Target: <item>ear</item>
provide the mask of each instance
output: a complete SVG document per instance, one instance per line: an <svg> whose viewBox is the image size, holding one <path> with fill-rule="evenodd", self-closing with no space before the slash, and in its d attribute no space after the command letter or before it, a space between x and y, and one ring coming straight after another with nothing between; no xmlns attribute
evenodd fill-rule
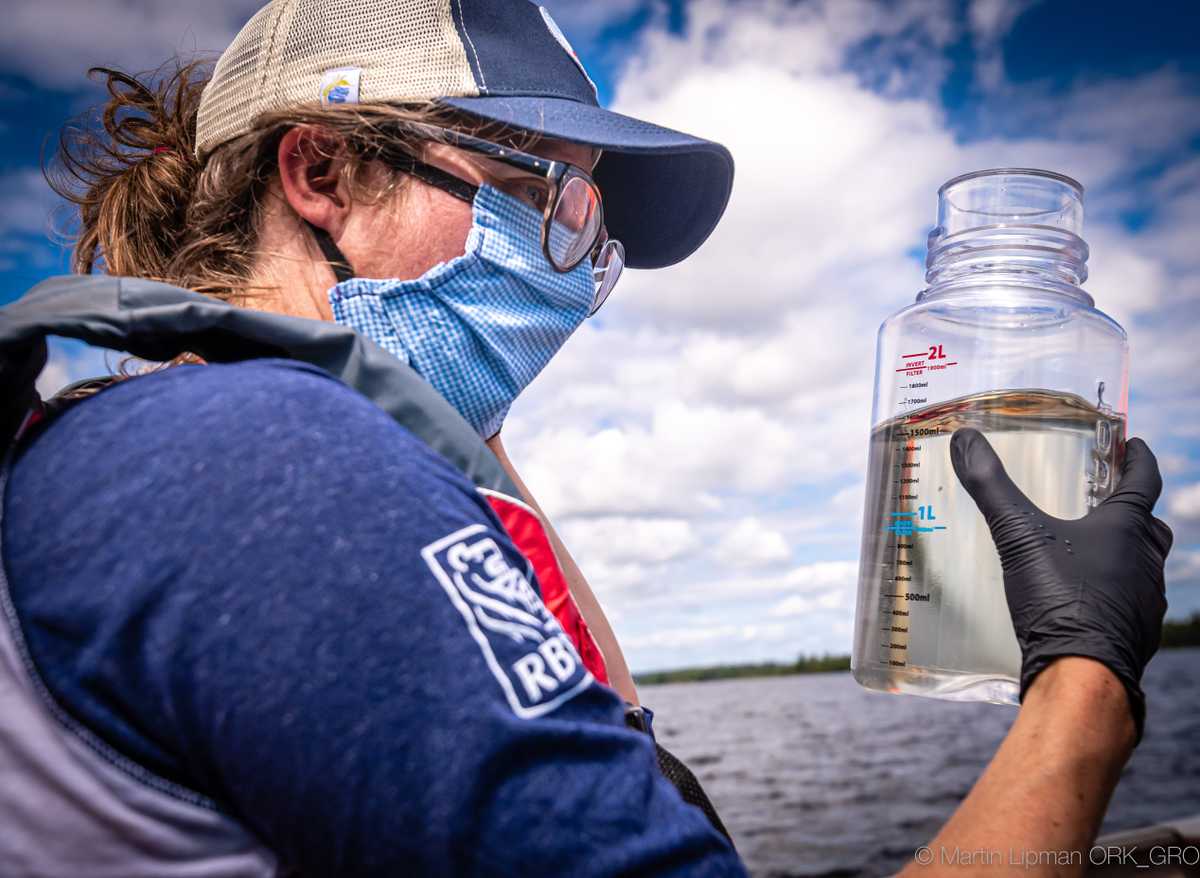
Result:
<svg viewBox="0 0 1200 878"><path fill-rule="evenodd" d="M344 158L329 158L335 152L336 142L330 134L311 127L298 126L286 131L278 146L277 159L283 193L290 207L303 219L327 231L335 240L339 238L349 216L351 205L350 191L340 172L346 163Z"/></svg>

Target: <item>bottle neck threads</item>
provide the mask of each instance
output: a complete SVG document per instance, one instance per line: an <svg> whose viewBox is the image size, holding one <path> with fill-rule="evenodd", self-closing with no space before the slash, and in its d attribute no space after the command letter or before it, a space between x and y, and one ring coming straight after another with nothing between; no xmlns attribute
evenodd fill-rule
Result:
<svg viewBox="0 0 1200 878"><path fill-rule="evenodd" d="M982 286L1028 287L1043 293L1055 293L1092 304L1090 296L1079 287L1087 279L1088 246L1081 237L1083 216L1083 190L1079 183L1061 175L1029 169L1000 169L969 174L949 181L939 189L938 226L929 234L926 279L929 286L917 300L969 287Z"/></svg>

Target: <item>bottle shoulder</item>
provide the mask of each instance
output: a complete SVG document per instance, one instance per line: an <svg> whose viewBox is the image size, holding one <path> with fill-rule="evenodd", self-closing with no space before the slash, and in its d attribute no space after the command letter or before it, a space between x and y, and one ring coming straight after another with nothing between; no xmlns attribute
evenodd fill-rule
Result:
<svg viewBox="0 0 1200 878"><path fill-rule="evenodd" d="M1127 332L1116 320L1095 305L1091 297L1079 290L1080 296L1068 296L1056 291L1016 286L991 284L949 290L923 291L914 302L892 313L881 323L880 332L913 330L918 331L931 324L952 324L962 327L974 326L980 331L994 330L999 331L1038 329L1076 325L1123 342L1127 341Z"/></svg>

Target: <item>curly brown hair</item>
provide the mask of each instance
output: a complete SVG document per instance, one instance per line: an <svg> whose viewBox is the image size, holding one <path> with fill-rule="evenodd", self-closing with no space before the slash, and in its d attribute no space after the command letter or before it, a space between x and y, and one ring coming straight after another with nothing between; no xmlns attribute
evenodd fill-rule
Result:
<svg viewBox="0 0 1200 878"><path fill-rule="evenodd" d="M44 173L55 192L78 206L80 223L73 250L73 269L83 274L95 271L160 280L241 305L256 291L250 279L258 256L258 227L267 188L278 172L277 147L286 131L298 125L323 129L330 158L352 155L361 160L344 162L341 169L357 199L381 198L395 191L409 179L395 170L384 176L385 184L367 185L367 162L385 148L415 150L422 139L412 125L429 124L457 128L528 149L537 136L472 119L433 102L324 107L309 104L259 116L252 131L218 147L204 161L196 158L196 124L201 95L212 71L208 61L174 62L140 77L107 68L91 68L89 76L104 78L109 97L97 115L64 127L59 137L56 160Z"/></svg>

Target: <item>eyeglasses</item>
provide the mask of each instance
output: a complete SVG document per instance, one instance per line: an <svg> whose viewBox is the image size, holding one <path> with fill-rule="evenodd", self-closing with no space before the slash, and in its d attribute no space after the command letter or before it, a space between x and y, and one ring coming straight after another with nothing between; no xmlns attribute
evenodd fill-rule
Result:
<svg viewBox="0 0 1200 878"><path fill-rule="evenodd" d="M602 201L598 187L589 174L576 166L526 153L460 132L431 125L418 124L410 127L429 135L429 139L463 149L545 180L549 188L543 212L541 243L545 256L555 270L564 273L572 270L589 256L593 265L594 297L589 316L596 313L604 303L623 271L626 251L619 240L608 238L604 222ZM391 166L468 203L473 201L478 187L450 173L423 162L398 148L381 150L378 157Z"/></svg>

